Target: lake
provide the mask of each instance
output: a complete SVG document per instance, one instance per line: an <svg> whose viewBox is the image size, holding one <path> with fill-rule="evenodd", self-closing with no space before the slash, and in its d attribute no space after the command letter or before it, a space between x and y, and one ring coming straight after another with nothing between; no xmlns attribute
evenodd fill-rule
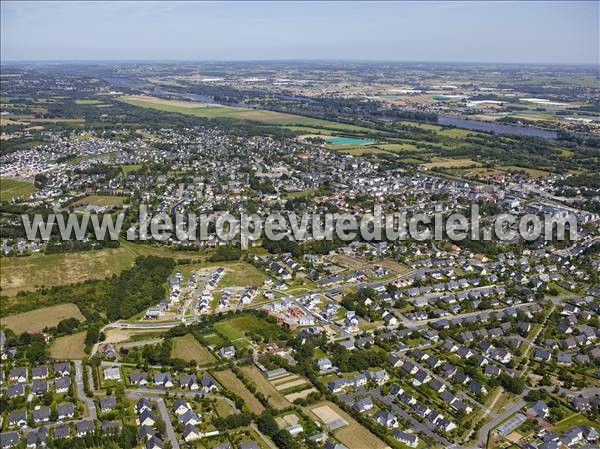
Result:
<svg viewBox="0 0 600 449"><path fill-rule="evenodd" d="M346 145L363 145L375 143L375 141L367 139L350 137L339 136L337 137L329 137L325 138L326 142L331 144Z"/></svg>
<svg viewBox="0 0 600 449"><path fill-rule="evenodd" d="M438 116L438 124L442 125L451 126L478 131L482 131L493 132L497 134L530 136L556 139L558 136L557 132L535 128L515 125L511 125L473 120L459 118L446 116Z"/></svg>

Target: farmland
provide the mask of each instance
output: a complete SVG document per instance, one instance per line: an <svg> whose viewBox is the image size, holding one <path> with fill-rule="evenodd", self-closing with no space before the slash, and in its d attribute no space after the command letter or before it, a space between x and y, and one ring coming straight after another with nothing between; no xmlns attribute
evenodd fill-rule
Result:
<svg viewBox="0 0 600 449"><path fill-rule="evenodd" d="M256 386L258 391L262 393L273 407L277 409L283 409L291 406L291 403L285 399L282 394L277 391L273 386L257 368L252 366L253 367L242 367L241 370L245 376L247 376Z"/></svg>
<svg viewBox="0 0 600 449"><path fill-rule="evenodd" d="M190 333L181 337L177 337L172 340L173 345L171 355L171 357L181 359L187 361L194 361L198 363L198 365L203 366L213 364L216 360L212 353L199 343Z"/></svg>
<svg viewBox="0 0 600 449"><path fill-rule="evenodd" d="M324 424L340 419L340 418L348 424L338 428L332 432L336 438L350 449L384 449L388 446L350 416L333 403L329 401L324 401L304 409L311 416L313 416Z"/></svg>
<svg viewBox="0 0 600 449"><path fill-rule="evenodd" d="M85 321L85 318L74 303L63 304L40 308L32 311L6 316L1 319L2 327L6 327L12 329L17 335L26 332L39 332L45 327L51 327L55 326L62 320L68 318L75 318L81 321Z"/></svg>
<svg viewBox="0 0 600 449"><path fill-rule="evenodd" d="M264 409L263 405L258 400L244 385L232 370L225 370L223 371L217 371L213 372L214 377L226 388L244 400L245 404L252 413L261 413Z"/></svg>
<svg viewBox="0 0 600 449"><path fill-rule="evenodd" d="M64 360L81 359L87 356L84 350L85 346L85 338L86 332L80 332L75 334L59 337L51 343L49 350L52 357L58 360Z"/></svg>

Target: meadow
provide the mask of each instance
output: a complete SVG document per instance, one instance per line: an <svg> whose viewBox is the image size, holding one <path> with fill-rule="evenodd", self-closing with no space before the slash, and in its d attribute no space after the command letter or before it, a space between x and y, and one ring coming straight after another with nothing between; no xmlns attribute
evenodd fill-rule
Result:
<svg viewBox="0 0 600 449"><path fill-rule="evenodd" d="M75 318L81 321L85 321L85 317L81 313L78 307L74 304L70 303L66 303L37 309L22 313L7 316L0 319L1 326L9 328L17 334L25 332L29 332L33 333L42 331L44 327L51 327L55 326L62 320L68 318Z"/></svg>
<svg viewBox="0 0 600 449"><path fill-rule="evenodd" d="M75 207L91 205L102 206L111 206L115 207L117 206L121 206L126 198L122 196L108 196L90 195L92 196L87 196L78 200L71 205Z"/></svg>
<svg viewBox="0 0 600 449"><path fill-rule="evenodd" d="M206 348L199 343L193 335L188 334L184 336L177 337L172 340L172 348L171 357L181 359L187 361L195 361L200 366L210 365L216 362L215 356Z"/></svg>
<svg viewBox="0 0 600 449"><path fill-rule="evenodd" d="M58 337L50 344L49 351L52 358L56 360L67 360L82 359L86 357L85 348L85 341L86 331L74 334Z"/></svg>
<svg viewBox="0 0 600 449"><path fill-rule="evenodd" d="M34 184L29 182L6 178L0 178L0 201L9 201L13 198L25 198L27 197L36 190Z"/></svg>

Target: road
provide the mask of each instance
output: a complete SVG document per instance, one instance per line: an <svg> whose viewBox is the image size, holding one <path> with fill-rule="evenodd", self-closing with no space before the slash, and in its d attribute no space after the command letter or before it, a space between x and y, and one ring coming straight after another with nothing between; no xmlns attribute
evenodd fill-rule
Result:
<svg viewBox="0 0 600 449"><path fill-rule="evenodd" d="M83 377L83 366L81 360L74 360L75 368L75 379L77 396L79 400L86 402L89 418L95 420L97 419L97 414L95 405L93 399L89 398L85 395Z"/></svg>
<svg viewBox="0 0 600 449"><path fill-rule="evenodd" d="M158 409L165 426L165 431L170 441L172 449L180 449L179 443L173 427L171 421L169 413L163 398L159 397L156 401Z"/></svg>

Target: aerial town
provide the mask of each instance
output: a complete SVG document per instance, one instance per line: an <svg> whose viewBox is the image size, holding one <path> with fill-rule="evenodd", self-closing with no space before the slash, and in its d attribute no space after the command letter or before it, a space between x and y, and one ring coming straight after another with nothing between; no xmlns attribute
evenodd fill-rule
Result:
<svg viewBox="0 0 600 449"><path fill-rule="evenodd" d="M597 65L311 62L2 62L0 182L0 448L245 449L588 449L600 447L600 88ZM326 215L362 221L376 211L449 219L464 215L470 232L452 239L449 229L417 239L386 222L345 238L337 231L328 236L296 232L300 215L315 229ZM291 222L276 240L262 227L249 241L239 232L224 240L218 226L221 218L248 214L266 222L275 214ZM173 222L190 215L210 218L200 238L184 238L179 231L155 235L156 216ZM563 237L559 227L531 238L529 222L547 217L569 220ZM490 232L507 215L515 220L502 230L514 231L508 240ZM119 218L120 229L98 233L96 223ZM35 218L48 222L30 233ZM65 239L63 229L81 229ZM484 238L475 234L475 221Z"/></svg>

